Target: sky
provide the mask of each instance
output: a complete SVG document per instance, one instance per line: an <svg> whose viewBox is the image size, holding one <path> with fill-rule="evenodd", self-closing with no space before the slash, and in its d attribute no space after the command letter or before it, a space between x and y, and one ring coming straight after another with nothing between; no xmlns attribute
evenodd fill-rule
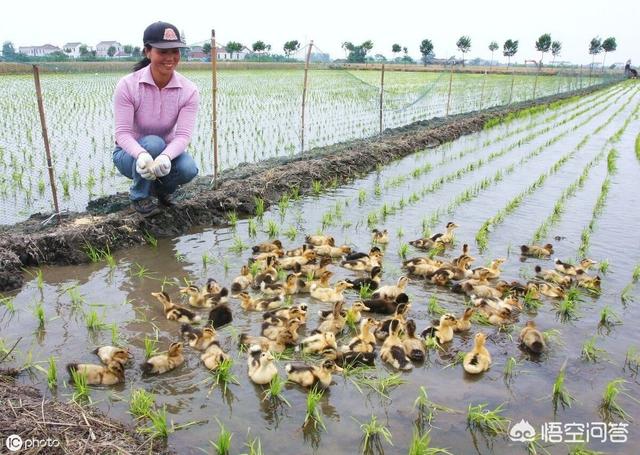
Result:
<svg viewBox="0 0 640 455"><path fill-rule="evenodd" d="M330 0L311 2L296 0L236 0L232 1L154 0L144 2L116 0L97 2L70 0L31 1L27 0L4 0L0 17L0 41L12 41L15 47L48 43L60 46L67 42L79 41L92 46L103 40L114 40L124 44L141 45L143 29L157 19L172 23L185 33L188 44L210 39L211 28L215 28L218 42L238 41L250 47L253 42L260 40L272 45L272 51L282 52L283 42L294 39L306 43L313 38L317 49L330 54L332 58L344 57L341 43L347 40L357 44L370 39L375 43L371 55L380 54L390 57L393 42L408 47L409 55L419 59L419 43L427 37L433 41L436 57L460 56L454 44L461 35L471 36L472 46L466 58L490 58L489 44L493 39L501 45L495 59L506 60L501 54L502 44L508 38L519 40L519 50L514 59L519 62L540 57L534 46L537 37L546 32L563 43L562 55L557 59L586 64L592 62L587 48L592 37L616 37L618 50L607 58L607 63L624 62L630 58L635 66L640 65L640 36L638 22L640 2L631 0L604 1L600 0L540 0L525 2L521 0L392 1ZM545 61L551 61L551 56L546 54Z"/></svg>

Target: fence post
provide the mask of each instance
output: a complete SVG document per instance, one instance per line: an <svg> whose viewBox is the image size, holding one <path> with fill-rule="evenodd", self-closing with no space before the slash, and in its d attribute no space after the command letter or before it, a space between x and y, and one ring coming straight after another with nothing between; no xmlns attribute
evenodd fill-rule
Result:
<svg viewBox="0 0 640 455"><path fill-rule="evenodd" d="M214 188L217 187L218 165L218 135L217 126L218 128L217 119L217 48L215 34L215 30L211 29L211 46L212 80L212 139L214 160L213 181Z"/></svg>
<svg viewBox="0 0 640 455"><path fill-rule="evenodd" d="M60 221L60 214L55 179L51 156L50 147L46 123L41 87L38 66L34 64L33 69L34 80L36 92L43 139L45 149L48 171L54 206L55 213Z"/></svg>
<svg viewBox="0 0 640 455"><path fill-rule="evenodd" d="M308 48L305 62L304 73L304 77L302 97L301 127L301 152L304 152L304 143L305 121L305 104L307 88L308 70L311 51L313 44L313 40L311 40Z"/></svg>
<svg viewBox="0 0 640 455"><path fill-rule="evenodd" d="M509 105L511 104L513 96L513 92L515 79L515 70L512 69L512 78L510 92L508 104Z"/></svg>
<svg viewBox="0 0 640 455"><path fill-rule="evenodd" d="M444 116L448 117L449 116L450 104L452 85L453 67L454 63L453 63L451 67L449 85L448 89L448 93L446 109L446 115Z"/></svg>
<svg viewBox="0 0 640 455"><path fill-rule="evenodd" d="M383 131L383 103L384 83L385 65L386 64L382 63L381 72L380 92L379 109L379 134L382 135Z"/></svg>

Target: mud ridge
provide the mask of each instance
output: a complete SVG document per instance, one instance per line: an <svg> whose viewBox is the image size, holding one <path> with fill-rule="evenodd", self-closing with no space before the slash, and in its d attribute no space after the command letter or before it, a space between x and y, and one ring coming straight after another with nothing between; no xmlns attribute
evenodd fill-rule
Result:
<svg viewBox="0 0 640 455"><path fill-rule="evenodd" d="M64 214L59 222L47 215L37 214L22 223L0 229L0 291L19 289L24 281L23 268L51 264L61 265L88 262L87 247L116 250L144 243L146 232L158 237L178 236L194 226L212 226L225 224L226 214L234 210L240 217L254 214L256 196L265 200L265 207L277 202L283 194L297 186L300 195L311 194L313 181L320 181L324 186L332 181L340 185L370 172L375 168L418 151L452 141L464 135L480 131L489 119L502 117L512 112L599 90L612 84L603 84L584 89L501 107L442 118L437 118L386 131L381 136L350 141L316 149L288 158L276 158L257 163L243 164L220 175L215 189L210 185L211 177L201 177L179 190L176 196L177 204L152 218L145 219L130 209L127 193L120 193L90 202L87 212Z"/></svg>

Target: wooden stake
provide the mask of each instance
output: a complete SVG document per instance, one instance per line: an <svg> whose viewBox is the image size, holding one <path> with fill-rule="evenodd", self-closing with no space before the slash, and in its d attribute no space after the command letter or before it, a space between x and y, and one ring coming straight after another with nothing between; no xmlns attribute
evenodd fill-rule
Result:
<svg viewBox="0 0 640 455"><path fill-rule="evenodd" d="M385 65L386 64L382 63L381 74L380 91L379 114L379 134L382 135L383 131L383 103L384 83Z"/></svg>
<svg viewBox="0 0 640 455"><path fill-rule="evenodd" d="M60 214L53 166L51 157L50 146L47 129L40 81L38 65L33 64L33 72L36 92L41 125L46 157L49 176L55 212L60 222Z"/></svg>
<svg viewBox="0 0 640 455"><path fill-rule="evenodd" d="M453 65L455 65L455 61L451 67L449 85L448 89L448 93L446 109L446 115L444 116L448 117L449 116L450 104L451 95L452 83L453 69Z"/></svg>
<svg viewBox="0 0 640 455"><path fill-rule="evenodd" d="M484 97L485 85L487 76L487 72L485 69L483 79L481 91L480 102L479 110L482 110Z"/></svg>
<svg viewBox="0 0 640 455"><path fill-rule="evenodd" d="M218 138L217 109L217 50L215 34L215 30L212 28L211 35L211 46L212 80L212 139L214 160L213 179L213 183L214 187L217 187L218 166Z"/></svg>
<svg viewBox="0 0 640 455"><path fill-rule="evenodd" d="M512 80L511 85L509 98L508 105L510 105L512 101L513 93L515 78L515 72L516 71L512 70Z"/></svg>
<svg viewBox="0 0 640 455"><path fill-rule="evenodd" d="M304 71L304 77L302 97L301 127L301 152L304 152L304 144L305 122L305 105L307 88L308 72L311 51L313 46L313 39L309 43L306 57Z"/></svg>

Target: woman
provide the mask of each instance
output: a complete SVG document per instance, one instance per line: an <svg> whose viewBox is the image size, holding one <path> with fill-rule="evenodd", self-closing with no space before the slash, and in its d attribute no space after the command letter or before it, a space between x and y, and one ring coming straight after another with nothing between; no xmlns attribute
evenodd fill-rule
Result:
<svg viewBox="0 0 640 455"><path fill-rule="evenodd" d="M129 192L133 207L138 213L147 216L159 213L158 205L151 196L156 195L159 204L166 206L172 205L171 195L179 186L192 180L198 172L195 162L185 151L191 139L198 107L199 95L196 85L175 71L180 59L180 48L187 47L180 39L179 30L167 22L157 22L147 27L143 36L145 58L134 67L134 72L122 78L116 86L114 97L114 108L116 148L113 154L113 161L120 173L134 180Z"/></svg>

